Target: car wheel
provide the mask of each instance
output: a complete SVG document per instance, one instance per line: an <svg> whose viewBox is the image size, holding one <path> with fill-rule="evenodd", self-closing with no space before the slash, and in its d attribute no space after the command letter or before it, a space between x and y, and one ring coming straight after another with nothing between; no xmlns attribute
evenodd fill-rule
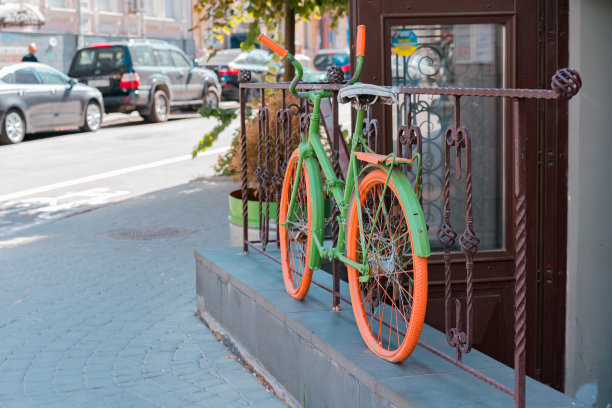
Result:
<svg viewBox="0 0 612 408"><path fill-rule="evenodd" d="M169 99L166 93L161 90L157 90L154 95L150 114L145 118L150 122L156 123L160 122L164 122L168 120L169 112L170 108Z"/></svg>
<svg viewBox="0 0 612 408"><path fill-rule="evenodd" d="M2 126L2 130L0 133L0 144L13 144L20 143L24 139L26 128L25 120L20 112L15 109L10 109L6 114Z"/></svg>
<svg viewBox="0 0 612 408"><path fill-rule="evenodd" d="M215 92L209 89L203 99L203 106L209 106L214 108L218 108L219 106L219 98Z"/></svg>
<svg viewBox="0 0 612 408"><path fill-rule="evenodd" d="M81 129L86 132L92 132L96 131L100 128L102 119L102 115L100 106L96 102L90 101L86 106L84 123Z"/></svg>

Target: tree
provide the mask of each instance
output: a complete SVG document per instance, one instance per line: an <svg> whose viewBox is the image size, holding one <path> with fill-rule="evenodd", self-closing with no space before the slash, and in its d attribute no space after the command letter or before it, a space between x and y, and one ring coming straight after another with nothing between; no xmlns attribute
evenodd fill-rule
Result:
<svg viewBox="0 0 612 408"><path fill-rule="evenodd" d="M224 34L230 34L240 23L248 23L248 31L246 39L240 47L246 51L251 50L254 46L260 33L260 27L265 27L272 38L278 40L279 21L284 19L284 31L281 43L291 54L295 54L295 27L296 19L310 19L314 17L319 17L323 14L330 13L332 17L332 26L334 26L338 18L345 15L348 10L348 0L244 0L236 2L229 0L197 0L194 9L200 14L200 24L210 24L209 37L215 37L222 41ZM289 81L293 76L293 66L285 61L285 69L284 80ZM278 33L277 37L271 34Z"/></svg>

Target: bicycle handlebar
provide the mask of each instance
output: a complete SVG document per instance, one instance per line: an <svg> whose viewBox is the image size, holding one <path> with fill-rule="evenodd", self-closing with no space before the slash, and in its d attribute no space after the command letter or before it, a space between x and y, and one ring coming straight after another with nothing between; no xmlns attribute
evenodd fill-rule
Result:
<svg viewBox="0 0 612 408"><path fill-rule="evenodd" d="M357 28L357 37L356 52L356 56L364 57L365 49L365 36L366 26L364 25L359 25Z"/></svg>
<svg viewBox="0 0 612 408"><path fill-rule="evenodd" d="M293 79L290 85L290 92L295 96L299 98L307 98L309 93L305 92L299 92L295 89L298 83L302 77L303 73L303 69L299 61L292 56L287 50L277 43L262 33L258 38L258 40L272 51L284 59L290 61L295 68L296 74Z"/></svg>
<svg viewBox="0 0 612 408"><path fill-rule="evenodd" d="M262 33L258 38L258 39L261 43L265 45L272 51L277 54L282 58L286 58L287 54L288 56L288 51L285 49L280 45Z"/></svg>
<svg viewBox="0 0 612 408"><path fill-rule="evenodd" d="M300 92L296 91L296 87L303 75L303 69L299 61L284 48L264 34L263 33L259 35L258 40L272 51L284 59L290 61L296 70L296 74L290 85L290 92L295 96L299 98L308 98L308 92ZM365 25L359 25L357 28L356 60L357 64L353 77L348 81L351 85L357 82L358 79L361 72L365 50Z"/></svg>

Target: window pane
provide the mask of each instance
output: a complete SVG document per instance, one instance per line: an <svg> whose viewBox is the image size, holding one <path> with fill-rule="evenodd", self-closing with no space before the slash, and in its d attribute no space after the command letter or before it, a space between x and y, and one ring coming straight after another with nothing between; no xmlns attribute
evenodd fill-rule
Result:
<svg viewBox="0 0 612 408"><path fill-rule="evenodd" d="M117 0L97 0L97 2L96 2L98 10L103 11L108 11L112 12L117 11Z"/></svg>
<svg viewBox="0 0 612 408"><path fill-rule="evenodd" d="M0 80L5 83L15 83L14 77L13 73L9 73L9 74L4 75Z"/></svg>
<svg viewBox="0 0 612 408"><path fill-rule="evenodd" d="M186 67L190 67L191 65L187 59L181 54L180 53L175 51L171 51L171 56L175 66L183 68Z"/></svg>
<svg viewBox="0 0 612 408"><path fill-rule="evenodd" d="M174 5L174 0L165 0L165 17L171 19L175 19L176 15Z"/></svg>
<svg viewBox="0 0 612 408"><path fill-rule="evenodd" d="M48 0L48 6L52 8L72 8L72 1L70 0Z"/></svg>
<svg viewBox="0 0 612 408"><path fill-rule="evenodd" d="M131 47L132 58L134 65L145 66L151 66L155 65L153 57L153 51L151 47L141 46Z"/></svg>
<svg viewBox="0 0 612 408"><path fill-rule="evenodd" d="M40 83L37 77L32 68L24 68L14 72L15 79L15 83L22 84L36 84Z"/></svg>
<svg viewBox="0 0 612 408"><path fill-rule="evenodd" d="M155 51L154 49L154 54L156 61L159 66L173 66L169 51L164 49L156 49Z"/></svg>
<svg viewBox="0 0 612 408"><path fill-rule="evenodd" d="M391 54L392 86L440 87L490 87L499 88L504 86L504 67L503 26L498 24L475 24L471 25L419 25L393 26L391 32ZM472 143L472 171L474 231L481 240L479 250L504 248L503 151L503 101L493 98L462 97L460 101L461 115L461 126L468 130ZM413 115L413 125L419 125L423 138L423 205L429 230L430 241L434 250L441 249L436 235L443 219L444 151L444 137L447 126L454 125L453 98L445 96L414 95L412 99ZM465 227L466 194L465 189L465 152L462 152L462 181L455 182L455 151L454 146L451 150L451 225L460 236ZM396 127L393 135L397 138L397 126L405 121L406 100L401 100L394 114ZM457 238L454 250L459 250Z"/></svg>
<svg viewBox="0 0 612 408"><path fill-rule="evenodd" d="M70 75L74 76L106 74L121 68L124 68L127 64L126 58L127 58L125 46L112 46L108 47L90 48L79 51L70 70Z"/></svg>
<svg viewBox="0 0 612 408"><path fill-rule="evenodd" d="M38 73L42 80L42 83L47 84L59 85L63 85L67 84L67 80L59 73L48 69L40 68L37 69Z"/></svg>

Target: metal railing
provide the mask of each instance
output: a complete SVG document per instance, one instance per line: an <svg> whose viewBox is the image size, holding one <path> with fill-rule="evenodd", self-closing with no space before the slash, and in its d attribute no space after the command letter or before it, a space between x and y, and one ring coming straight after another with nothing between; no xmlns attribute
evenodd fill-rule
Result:
<svg viewBox="0 0 612 408"><path fill-rule="evenodd" d="M394 88L398 93L403 94L406 102L405 123L398 129L396 153L411 157L413 149L422 154L423 139L420 127L413 123L414 106L410 101L414 95L444 95L452 99L454 123L448 126L444 134L443 221L436 234L443 250L444 268L444 290L445 330L448 345L456 349L455 358L420 340L420 346L513 397L516 407L525 407L526 348L526 206L527 172L525 134L526 120L525 99L545 99L568 100L578 92L582 84L578 72L566 68L556 72L552 79L550 90L477 88L438 88L410 87ZM472 187L472 141L468 129L462 126L460 101L462 97L489 97L510 100L512 107L510 115L513 147L513 187L515 208L514 237L514 361L515 383L512 389L463 363L462 355L471 351L473 340L473 282L474 260L480 241L473 230ZM243 219L243 249L245 253L251 248L280 263L280 260L266 251L270 243L278 244L277 238L271 239L269 230L270 220L266 202L275 201L279 204L285 166L294 147L292 140L292 118L299 115L299 131L307 134L309 106L303 99L300 104L286 103L288 83L240 83L241 136ZM466 283L465 298L466 309L464 314L455 289L455 308L454 325L451 307L451 249L455 244L458 235L451 225L450 196L451 182L451 148L455 153L455 182L459 181L462 174L461 159L465 153L465 228L458 241L465 258ZM260 101L258 117L259 124L258 159L255 174L259 190L259 240L249 240L247 222L247 189L246 90L259 93ZM321 84L300 84L300 89L327 89L333 92L327 111L323 113L328 141L333 153L331 159L338 176L342 176L343 163L348 162L348 152L340 131L338 120L337 92L343 85ZM270 113L266 104L265 90L276 89L282 93L282 106L276 113L276 133L272 136L268 133ZM312 282L332 293L332 306L338 308L341 300L350 304L350 300L341 295L338 262L334 261L332 270L333 284L330 288L318 282ZM378 122L369 115L364 124L364 133L373 148L378 142ZM284 146L283 150L275 148L272 156L269 147L272 140L275 147ZM335 239L337 232L336 227L327 238ZM465 331L461 330L465 318Z"/></svg>

